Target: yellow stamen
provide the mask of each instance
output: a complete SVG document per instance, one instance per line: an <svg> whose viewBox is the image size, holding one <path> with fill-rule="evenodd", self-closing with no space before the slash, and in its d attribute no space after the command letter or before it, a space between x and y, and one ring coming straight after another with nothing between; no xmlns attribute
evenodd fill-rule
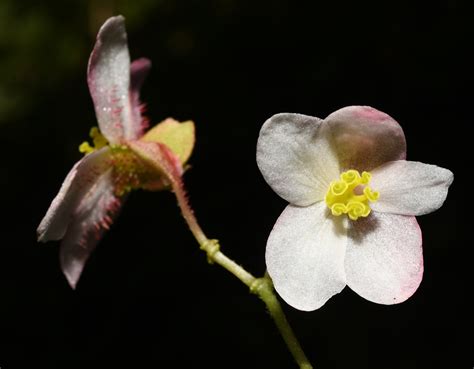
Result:
<svg viewBox="0 0 474 369"><path fill-rule="evenodd" d="M93 147L86 141L83 142L79 147L79 151L87 155L108 145L108 143L107 139L103 136L98 128L99 127L92 127L89 134L92 139L93 143Z"/></svg>
<svg viewBox="0 0 474 369"><path fill-rule="evenodd" d="M84 141L79 147L79 151L82 153L87 154L92 153L94 150L94 148L90 146L90 144L86 141Z"/></svg>
<svg viewBox="0 0 474 369"><path fill-rule="evenodd" d="M324 200L334 216L339 216L346 213L351 220L356 220L360 217L366 217L370 214L371 209L368 203L377 201L379 197L379 193L368 187L371 177L370 173L365 171L361 174L356 170L349 170L340 174L340 179L331 182Z"/></svg>

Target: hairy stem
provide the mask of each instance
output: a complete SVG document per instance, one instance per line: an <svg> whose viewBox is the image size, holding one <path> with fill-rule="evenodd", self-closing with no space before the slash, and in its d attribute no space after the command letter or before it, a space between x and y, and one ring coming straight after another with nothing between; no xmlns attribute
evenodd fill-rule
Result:
<svg viewBox="0 0 474 369"><path fill-rule="evenodd" d="M220 246L218 241L214 239L208 239L200 227L188 202L182 183L174 182L172 186L183 216L187 223L192 233L199 244L201 249L206 252L209 262L218 264L234 275L246 285L249 287L250 291L258 296L265 304L287 346L300 368L305 369L313 369L287 320L282 308L274 292L273 284L267 273L262 279L255 277L220 251Z"/></svg>

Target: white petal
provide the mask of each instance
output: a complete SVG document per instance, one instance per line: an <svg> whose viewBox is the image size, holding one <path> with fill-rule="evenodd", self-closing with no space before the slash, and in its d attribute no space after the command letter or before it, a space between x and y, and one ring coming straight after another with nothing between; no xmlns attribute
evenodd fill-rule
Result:
<svg viewBox="0 0 474 369"><path fill-rule="evenodd" d="M365 106L349 106L338 110L330 115L325 119L325 123L329 126L334 147L343 169L355 169L360 171L371 170L388 161L395 160L405 159L406 155L406 145L404 133L401 127L393 118L386 114L371 107Z"/></svg>
<svg viewBox="0 0 474 369"><path fill-rule="evenodd" d="M297 207L290 205L285 209L277 221L268 239L266 251L266 262L269 274L273 281L276 290L287 303L297 309L308 311L317 309L324 305L329 298L338 293L345 287L344 257L347 241L345 223L342 217L336 218L331 215L323 201L307 207Z"/></svg>
<svg viewBox="0 0 474 369"><path fill-rule="evenodd" d="M267 182L277 194L292 204L300 206L306 206L323 199L328 189L330 182L338 178L340 173L338 161L326 137L325 130L320 119L313 117L297 114L284 113L275 115L265 122L260 132L257 145L257 164Z"/></svg>
<svg viewBox="0 0 474 369"><path fill-rule="evenodd" d="M375 169L372 173L371 187L380 193L380 199L370 206L376 211L408 215L421 215L429 213L438 209L445 201L449 187L453 180L453 173L446 169L432 165L402 160L387 163Z"/></svg>
<svg viewBox="0 0 474 369"><path fill-rule="evenodd" d="M345 267L348 286L365 299L376 303L389 305L403 302L411 296L417 289L422 279L423 271L422 241L421 232L415 217L373 212L368 218L361 218L353 223L348 234L349 241L347 247L345 262Z"/></svg>
<svg viewBox="0 0 474 369"><path fill-rule="evenodd" d="M82 199L90 190L94 185L100 176L108 169L109 165L108 160L110 152L109 147L105 147L88 155L87 155L74 165L64 181L57 195L51 204L45 216L42 220L37 231L38 237L38 241L45 242L51 240L57 240L63 237L73 214L79 205Z"/></svg>
<svg viewBox="0 0 474 369"><path fill-rule="evenodd" d="M107 229L108 230L114 218L118 213L123 203L124 199L116 196L114 193L114 188L112 176L112 168L101 176L82 199L74 214L61 244L60 253L61 268L66 276L71 287L75 288L87 260Z"/></svg>
<svg viewBox="0 0 474 369"><path fill-rule="evenodd" d="M94 104L97 118L101 132L112 143L117 143L124 139L135 139L139 137L140 129L140 123L135 122L129 90L130 86L130 59L127 42L127 38L123 16L117 16L108 19L98 32L96 43L89 59L88 72L88 80L89 88Z"/></svg>

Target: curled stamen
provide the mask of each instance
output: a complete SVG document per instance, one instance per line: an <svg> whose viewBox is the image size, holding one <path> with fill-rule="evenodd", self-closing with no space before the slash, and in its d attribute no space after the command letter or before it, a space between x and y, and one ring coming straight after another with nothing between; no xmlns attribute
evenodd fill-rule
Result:
<svg viewBox="0 0 474 369"><path fill-rule="evenodd" d="M80 144L79 149L80 152L85 154L87 155L108 145L108 141L107 140L102 134L98 128L99 127L92 127L90 130L89 135L92 139L93 143L93 147L86 141Z"/></svg>
<svg viewBox="0 0 474 369"><path fill-rule="evenodd" d="M348 184L346 182L342 181L335 181L331 183L330 189L333 195L338 196L342 195L347 189L348 188Z"/></svg>
<svg viewBox="0 0 474 369"><path fill-rule="evenodd" d="M366 217L370 214L371 210L369 203L377 201L379 197L379 193L371 189L368 185L371 178L371 173L364 171L361 176L357 170L349 170L340 174L340 180L332 181L324 200L334 216L339 216L346 213L351 220L356 220L360 217Z"/></svg>
<svg viewBox="0 0 474 369"><path fill-rule="evenodd" d="M375 191L372 191L371 188L367 187L365 187L363 192L366 197L367 197L370 202L374 202L378 200L380 196L379 192Z"/></svg>
<svg viewBox="0 0 474 369"><path fill-rule="evenodd" d="M347 209L345 205L341 203L337 203L332 205L331 210L332 214L336 216L339 216L345 213L347 213Z"/></svg>
<svg viewBox="0 0 474 369"><path fill-rule="evenodd" d="M345 182L349 185L353 184L355 181L360 180L360 176L358 171L354 170L349 170L345 172L343 172L340 176L341 180Z"/></svg>

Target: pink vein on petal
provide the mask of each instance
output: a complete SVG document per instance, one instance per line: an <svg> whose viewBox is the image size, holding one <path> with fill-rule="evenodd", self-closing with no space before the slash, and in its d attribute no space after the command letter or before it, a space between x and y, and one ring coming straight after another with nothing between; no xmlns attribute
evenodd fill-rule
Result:
<svg viewBox="0 0 474 369"><path fill-rule="evenodd" d="M124 197L117 197L114 192L112 173L111 169L103 174L84 197L79 205L69 226L61 244L60 255L61 266L63 271L66 276L71 287L75 288L86 262L105 232L109 229L118 213L125 199Z"/></svg>
<svg viewBox="0 0 474 369"><path fill-rule="evenodd" d="M57 240L63 237L72 218L83 198L95 184L100 176L108 169L108 160L110 152L108 148L103 148L86 156L76 163L67 176L62 185L59 192L51 204L37 231L39 241L44 242L51 240Z"/></svg>
<svg viewBox="0 0 474 369"><path fill-rule="evenodd" d="M123 139L134 138L133 128L130 121L130 103L129 98L130 76L130 61L124 19L121 15L108 19L99 31L96 43L90 57L88 67L88 80L89 88L93 101L100 130L110 143L118 143Z"/></svg>

